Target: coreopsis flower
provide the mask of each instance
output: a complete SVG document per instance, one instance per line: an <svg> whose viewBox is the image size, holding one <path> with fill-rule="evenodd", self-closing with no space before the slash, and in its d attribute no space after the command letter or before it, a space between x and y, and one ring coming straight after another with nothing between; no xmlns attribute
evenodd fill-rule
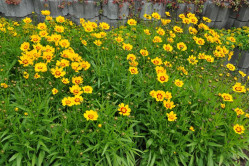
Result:
<svg viewBox="0 0 250 166"><path fill-rule="evenodd" d="M110 27L108 23L103 22L99 24L99 27L104 30L108 30Z"/></svg>
<svg viewBox="0 0 250 166"><path fill-rule="evenodd" d="M134 74L138 74L138 70L137 67L129 67L129 69L130 73L134 75Z"/></svg>
<svg viewBox="0 0 250 166"><path fill-rule="evenodd" d="M46 37L48 34L48 32L44 30L45 31L40 31L39 34L41 37Z"/></svg>
<svg viewBox="0 0 250 166"><path fill-rule="evenodd" d="M182 23L186 24L190 24L190 22L191 22L189 18L183 18L182 21Z"/></svg>
<svg viewBox="0 0 250 166"><path fill-rule="evenodd" d="M189 128L191 131L195 131L193 126L189 126L191 127Z"/></svg>
<svg viewBox="0 0 250 166"><path fill-rule="evenodd" d="M161 19L161 22L164 26L170 23L172 21L169 19Z"/></svg>
<svg viewBox="0 0 250 166"><path fill-rule="evenodd" d="M25 42L21 44L20 49L25 52L29 50L30 46L31 45L27 42Z"/></svg>
<svg viewBox="0 0 250 166"><path fill-rule="evenodd" d="M70 107L74 105L74 101L73 97L64 97L62 100L62 105L65 106L69 106Z"/></svg>
<svg viewBox="0 0 250 166"><path fill-rule="evenodd" d="M230 71L234 71L235 70L235 66L232 64L228 63L226 66Z"/></svg>
<svg viewBox="0 0 250 166"><path fill-rule="evenodd" d="M177 118L176 114L172 111L170 113L166 113L167 117L168 117L168 121L175 121Z"/></svg>
<svg viewBox="0 0 250 166"><path fill-rule="evenodd" d="M124 39L123 38L118 36L118 37L115 38L115 40L119 43L124 41Z"/></svg>
<svg viewBox="0 0 250 166"><path fill-rule="evenodd" d="M72 62L71 64L71 68L76 72L78 73L81 69L82 71L82 67L80 63L78 62Z"/></svg>
<svg viewBox="0 0 250 166"><path fill-rule="evenodd" d="M47 71L47 67L46 63L38 62L40 63L36 63L34 69L35 67L35 72L46 72Z"/></svg>
<svg viewBox="0 0 250 166"><path fill-rule="evenodd" d="M29 18L27 16L24 20L23 18L23 22L27 24L32 22L33 21Z"/></svg>
<svg viewBox="0 0 250 166"><path fill-rule="evenodd" d="M208 23L212 22L210 21L212 20L207 17L202 17L203 21L207 22Z"/></svg>
<svg viewBox="0 0 250 166"><path fill-rule="evenodd" d="M249 119L249 114L247 113L246 112L245 117Z"/></svg>
<svg viewBox="0 0 250 166"><path fill-rule="evenodd" d="M130 19L126 22L131 26L135 26L137 23L137 21L133 19Z"/></svg>
<svg viewBox="0 0 250 166"><path fill-rule="evenodd" d="M236 108L234 111L236 112L237 116L240 115L244 115L245 112L241 109L240 108Z"/></svg>
<svg viewBox="0 0 250 166"><path fill-rule="evenodd" d="M85 46L87 46L87 41L85 40L81 40L81 43Z"/></svg>
<svg viewBox="0 0 250 166"><path fill-rule="evenodd" d="M174 82L176 86L181 87L184 85L183 81L182 81L178 79L176 80L174 81L176 82Z"/></svg>
<svg viewBox="0 0 250 166"><path fill-rule="evenodd" d="M198 59L206 59L206 57L205 53L199 53L198 55Z"/></svg>
<svg viewBox="0 0 250 166"><path fill-rule="evenodd" d="M35 43L39 43L41 39L38 35L32 35L31 37L31 41Z"/></svg>
<svg viewBox="0 0 250 166"><path fill-rule="evenodd" d="M93 92L93 88L90 86L86 86L82 87L82 88L85 94L86 93L92 93Z"/></svg>
<svg viewBox="0 0 250 166"><path fill-rule="evenodd" d="M37 79L41 77L39 74L40 73L35 73L34 78Z"/></svg>
<svg viewBox="0 0 250 166"><path fill-rule="evenodd" d="M149 54L147 50L145 49L141 49L140 52L141 55L144 56L148 56Z"/></svg>
<svg viewBox="0 0 250 166"><path fill-rule="evenodd" d="M62 26L55 26L54 30L59 33L63 33L64 31L64 27Z"/></svg>
<svg viewBox="0 0 250 166"><path fill-rule="evenodd" d="M129 65L133 67L134 67L138 66L138 62L136 61L129 61Z"/></svg>
<svg viewBox="0 0 250 166"><path fill-rule="evenodd" d="M182 28L178 26L174 26L173 29L176 33L183 33L183 29Z"/></svg>
<svg viewBox="0 0 250 166"><path fill-rule="evenodd" d="M232 95L226 93L223 93L219 95L223 98L223 101L227 101L232 102L233 100L233 99Z"/></svg>
<svg viewBox="0 0 250 166"><path fill-rule="evenodd" d="M1 83L1 87L6 89L7 87L8 89L8 85L5 83Z"/></svg>
<svg viewBox="0 0 250 166"><path fill-rule="evenodd" d="M89 69L91 65L90 64L88 61L84 61L80 62L80 65L85 71Z"/></svg>
<svg viewBox="0 0 250 166"><path fill-rule="evenodd" d="M75 95L80 95L84 92L80 90L82 90L82 89L79 85L75 84L77 85L73 85L73 86L69 88L71 93Z"/></svg>
<svg viewBox="0 0 250 166"><path fill-rule="evenodd" d="M168 67L172 67L172 66L171 62L166 61L165 60L164 65Z"/></svg>
<svg viewBox="0 0 250 166"><path fill-rule="evenodd" d="M128 54L127 56L127 60L133 61L136 60L136 56L133 54Z"/></svg>
<svg viewBox="0 0 250 166"><path fill-rule="evenodd" d="M161 19L161 17L158 13L154 12L153 12L151 16L156 19L159 20Z"/></svg>
<svg viewBox="0 0 250 166"><path fill-rule="evenodd" d="M95 45L100 46L102 45L102 42L99 40L95 40L94 43Z"/></svg>
<svg viewBox="0 0 250 166"><path fill-rule="evenodd" d="M57 59L56 66L57 66L62 68L67 67L70 65L70 61L69 61L65 59L61 59L59 62Z"/></svg>
<svg viewBox="0 0 250 166"><path fill-rule="evenodd" d="M244 72L240 71L239 70L239 74L243 77L247 76L246 75Z"/></svg>
<svg viewBox="0 0 250 166"><path fill-rule="evenodd" d="M246 91L245 86L242 86L241 83L237 82L232 88L234 92L241 92L245 93Z"/></svg>
<svg viewBox="0 0 250 166"><path fill-rule="evenodd" d="M50 21L53 19L51 16L47 16L46 15L45 20Z"/></svg>
<svg viewBox="0 0 250 166"><path fill-rule="evenodd" d="M48 10L43 10L42 9L41 14L45 16L49 16L50 15L50 11Z"/></svg>
<svg viewBox="0 0 250 166"><path fill-rule="evenodd" d="M56 68L51 68L51 72L54 77L57 78L63 77L66 73L67 72L63 71L63 68L58 68L56 65Z"/></svg>
<svg viewBox="0 0 250 166"><path fill-rule="evenodd" d="M214 58L212 56L208 55L205 56L206 61L211 63L214 62Z"/></svg>
<svg viewBox="0 0 250 166"><path fill-rule="evenodd" d="M161 58L155 57L157 58L151 59L151 61L153 64L159 66L157 65L162 65L162 62Z"/></svg>
<svg viewBox="0 0 250 166"><path fill-rule="evenodd" d="M46 30L47 29L47 25L44 23L40 23L37 25L37 29L42 30Z"/></svg>
<svg viewBox="0 0 250 166"><path fill-rule="evenodd" d="M194 24L197 24L198 23L198 19L195 17L191 17L190 19L189 17L190 22Z"/></svg>
<svg viewBox="0 0 250 166"><path fill-rule="evenodd" d="M174 108L175 106L173 101L170 101L170 99L166 100L164 100L163 102L163 106L168 110L169 108L170 110Z"/></svg>
<svg viewBox="0 0 250 166"><path fill-rule="evenodd" d="M204 45L205 43L204 39L200 38L198 38L194 41L196 41L196 44L200 45Z"/></svg>
<svg viewBox="0 0 250 166"><path fill-rule="evenodd" d="M79 85L83 83L83 78L80 76L76 77L75 75L73 78L72 76L72 83L76 85Z"/></svg>
<svg viewBox="0 0 250 166"><path fill-rule="evenodd" d="M74 102L74 105L80 105L82 103L83 99L83 97L79 95L77 95L72 98Z"/></svg>
<svg viewBox="0 0 250 166"><path fill-rule="evenodd" d="M166 16L170 16L170 12L165 12Z"/></svg>
<svg viewBox="0 0 250 166"><path fill-rule="evenodd" d="M29 56L25 55L24 55L20 57L20 60L18 60L20 64L24 66L25 67L30 66L28 65L33 65L33 61Z"/></svg>
<svg viewBox="0 0 250 166"><path fill-rule="evenodd" d="M173 48L170 44L166 44L168 45L164 44L163 47L164 50L168 52L172 52Z"/></svg>
<svg viewBox="0 0 250 166"><path fill-rule="evenodd" d="M181 42L177 43L177 49L178 49L182 51L186 51L187 49L187 47L185 43Z"/></svg>
<svg viewBox="0 0 250 166"><path fill-rule="evenodd" d="M148 14L145 14L143 15L145 19L146 17L146 19L151 20L152 17Z"/></svg>
<svg viewBox="0 0 250 166"><path fill-rule="evenodd" d="M220 105L223 110L225 108L225 104L223 104L221 103Z"/></svg>
<svg viewBox="0 0 250 166"><path fill-rule="evenodd" d="M118 105L119 109L118 107L119 114L125 116L129 116L131 111L131 110L128 105L126 105L123 103L122 103Z"/></svg>
<svg viewBox="0 0 250 166"><path fill-rule="evenodd" d="M65 22L65 18L63 16L59 16L57 17L56 18L56 22L61 23Z"/></svg>
<svg viewBox="0 0 250 166"><path fill-rule="evenodd" d="M244 133L245 128L244 127L243 125L235 124L237 125L233 125L235 126L233 127L235 132L238 134L240 134Z"/></svg>
<svg viewBox="0 0 250 166"><path fill-rule="evenodd" d="M30 78L29 77L29 73L25 72L23 72L23 77L26 79Z"/></svg>
<svg viewBox="0 0 250 166"><path fill-rule="evenodd" d="M195 58L192 54L191 56L189 56L188 60L190 64L194 65L197 64L198 60L196 60L196 56Z"/></svg>
<svg viewBox="0 0 250 166"><path fill-rule="evenodd" d="M131 51L133 47L131 44L129 44L123 43L123 44L122 48L127 51Z"/></svg>
<svg viewBox="0 0 250 166"><path fill-rule="evenodd" d="M150 29L145 29L144 32L146 35L151 35L151 34L149 30Z"/></svg>
<svg viewBox="0 0 250 166"><path fill-rule="evenodd" d="M154 91L155 93L154 92L154 97L156 100L157 101L163 101L165 98L165 92L161 90L157 90L159 91ZM152 94L151 96L153 97Z"/></svg>
<svg viewBox="0 0 250 166"><path fill-rule="evenodd" d="M85 26L84 27L85 32L92 32L94 30L93 26L89 25Z"/></svg>
<svg viewBox="0 0 250 166"><path fill-rule="evenodd" d="M163 83L168 82L169 76L165 73L161 73L157 74L157 80L161 83Z"/></svg>
<svg viewBox="0 0 250 166"><path fill-rule="evenodd" d="M171 38L175 38L176 36L176 35L173 31L169 31L169 34Z"/></svg>
<svg viewBox="0 0 250 166"><path fill-rule="evenodd" d="M161 37L157 36L156 35L153 39L153 42L156 43L161 43L162 41Z"/></svg>
<svg viewBox="0 0 250 166"><path fill-rule="evenodd" d="M71 83L70 82L68 78L63 78L61 79L62 83L67 84Z"/></svg>
<svg viewBox="0 0 250 166"><path fill-rule="evenodd" d="M167 38L167 41L171 43L175 42L174 41L174 39L172 38Z"/></svg>
<svg viewBox="0 0 250 166"><path fill-rule="evenodd" d="M165 94L165 99L169 100L173 97L172 96L171 92L166 91Z"/></svg>
<svg viewBox="0 0 250 166"><path fill-rule="evenodd" d="M152 98L155 98L156 92L155 90L151 90L150 93L149 93Z"/></svg>
<svg viewBox="0 0 250 166"><path fill-rule="evenodd" d="M47 63L51 62L54 57L53 53L51 52L43 52L43 54L42 58L47 61Z"/></svg>
<svg viewBox="0 0 250 166"><path fill-rule="evenodd" d="M68 48L70 45L69 41L66 39L61 40L59 41L59 45L64 48Z"/></svg>
<svg viewBox="0 0 250 166"><path fill-rule="evenodd" d="M52 94L55 95L58 93L58 90L55 88L52 89Z"/></svg>
<svg viewBox="0 0 250 166"><path fill-rule="evenodd" d="M166 69L164 67L160 66L156 66L155 68L157 75L160 73L165 73L166 75Z"/></svg>
<svg viewBox="0 0 250 166"><path fill-rule="evenodd" d="M164 29L160 28L158 28L156 32L160 35L163 36L165 35L165 33Z"/></svg>
<svg viewBox="0 0 250 166"><path fill-rule="evenodd" d="M228 40L234 43L236 42L236 39L234 37L230 36L231 37L227 37L227 41Z"/></svg>

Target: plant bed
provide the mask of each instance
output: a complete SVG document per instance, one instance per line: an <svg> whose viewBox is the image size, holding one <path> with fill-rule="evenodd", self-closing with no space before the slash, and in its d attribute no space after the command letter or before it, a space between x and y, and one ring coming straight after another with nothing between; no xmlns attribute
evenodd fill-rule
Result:
<svg viewBox="0 0 250 166"><path fill-rule="evenodd" d="M32 19L26 18L19 22L0 18L0 102L0 143L0 165L99 165L108 166L124 165L128 166L139 165L238 165L243 163L242 159L248 162L248 157L242 150L248 150L249 130L249 89L248 85L249 77L236 66L230 63L224 65L233 55L234 48L239 45L238 38L233 36L231 31L211 29L205 24L212 21L204 16L199 24L195 14L189 13L178 15L181 20L177 22L171 21L171 16L168 12L164 17L155 12L149 15L144 15L148 22L135 18L129 18L125 26L113 28L108 24L103 22L98 24L79 18L80 26L61 16L52 19L49 11L41 11L45 18L44 22L34 25ZM248 29L244 27L243 31L247 33Z"/></svg>

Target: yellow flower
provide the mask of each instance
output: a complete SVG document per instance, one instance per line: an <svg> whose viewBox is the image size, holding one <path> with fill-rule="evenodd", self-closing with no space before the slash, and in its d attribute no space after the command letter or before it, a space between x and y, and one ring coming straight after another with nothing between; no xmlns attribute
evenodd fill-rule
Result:
<svg viewBox="0 0 250 166"><path fill-rule="evenodd" d="M35 68L35 72L46 72L47 71L47 67L46 63L44 63L40 62L34 65L36 66L33 68Z"/></svg>
<svg viewBox="0 0 250 166"><path fill-rule="evenodd" d="M170 16L170 12L165 12L166 16Z"/></svg>
<svg viewBox="0 0 250 166"><path fill-rule="evenodd" d="M200 38L196 38L195 42L196 40L196 44L200 45L204 45L205 43L204 39Z"/></svg>
<svg viewBox="0 0 250 166"><path fill-rule="evenodd" d="M162 62L161 58L155 57L157 58L151 59L151 61L153 64L159 66L157 65L162 65Z"/></svg>
<svg viewBox="0 0 250 166"><path fill-rule="evenodd" d="M195 58L192 54L191 56L189 56L188 60L190 64L194 65L197 64L198 60L196 60L196 56Z"/></svg>
<svg viewBox="0 0 250 166"><path fill-rule="evenodd" d="M128 51L132 50L133 46L130 44L123 43L123 46L122 46L124 50Z"/></svg>
<svg viewBox="0 0 250 166"><path fill-rule="evenodd" d="M79 95L76 95L72 98L74 102L74 105L80 105L82 103L83 99L83 97Z"/></svg>
<svg viewBox="0 0 250 166"><path fill-rule="evenodd" d="M169 76L167 74L163 73L159 73L157 76L157 80L161 83L163 83L168 82Z"/></svg>
<svg viewBox="0 0 250 166"><path fill-rule="evenodd" d="M45 23L40 23L37 25L37 29L42 30L46 30L47 26Z"/></svg>
<svg viewBox="0 0 250 166"><path fill-rule="evenodd" d="M64 39L60 41L59 44L60 46L64 48L68 48L70 45L69 41L66 39Z"/></svg>
<svg viewBox="0 0 250 166"><path fill-rule="evenodd" d="M157 75L160 73L165 73L166 75L166 69L164 67L160 66L156 66L155 68Z"/></svg>
<svg viewBox="0 0 250 166"><path fill-rule="evenodd" d="M189 126L191 127L189 128L191 131L195 131L193 126Z"/></svg>
<svg viewBox="0 0 250 166"><path fill-rule="evenodd" d="M207 55L206 57L205 55L205 58L207 62L212 62L210 63L214 62L214 58L211 56Z"/></svg>
<svg viewBox="0 0 250 166"><path fill-rule="evenodd" d="M169 98L166 102L166 100L163 101L163 105L167 110L170 109L170 110L174 108L175 106L173 101L169 101L171 100Z"/></svg>
<svg viewBox="0 0 250 166"><path fill-rule="evenodd" d="M221 103L220 105L223 110L225 108L225 104L223 104Z"/></svg>
<svg viewBox="0 0 250 166"><path fill-rule="evenodd" d="M151 34L149 30L150 29L145 29L144 32L146 35L150 35Z"/></svg>
<svg viewBox="0 0 250 166"><path fill-rule="evenodd" d="M240 71L239 70L239 74L243 77L247 76L246 75L244 72Z"/></svg>
<svg viewBox="0 0 250 166"><path fill-rule="evenodd" d="M118 110L120 115L127 116L129 116L131 111L131 110L128 105L126 105L123 103L122 103L117 106L119 106Z"/></svg>
<svg viewBox="0 0 250 166"><path fill-rule="evenodd" d="M46 16L50 15L50 11L48 10L42 10L41 13L42 15Z"/></svg>
<svg viewBox="0 0 250 166"><path fill-rule="evenodd" d="M169 19L161 19L161 22L164 26L171 22L171 20Z"/></svg>
<svg viewBox="0 0 250 166"><path fill-rule="evenodd" d="M164 44L163 47L164 50L168 52L172 52L173 48L170 44L166 44L168 45Z"/></svg>
<svg viewBox="0 0 250 166"><path fill-rule="evenodd" d="M76 85L82 84L83 82L83 78L81 76L75 77L77 76L73 77L72 78L72 83Z"/></svg>
<svg viewBox="0 0 250 166"><path fill-rule="evenodd" d="M99 40L95 40L94 43L95 45L100 46L101 46L102 42Z"/></svg>
<svg viewBox="0 0 250 166"><path fill-rule="evenodd" d="M65 22L65 18L62 16L58 16L57 18L56 16L56 20L58 23L62 23Z"/></svg>
<svg viewBox="0 0 250 166"><path fill-rule="evenodd" d="M58 90L55 88L52 89L52 94L54 95L58 93Z"/></svg>
<svg viewBox="0 0 250 166"><path fill-rule="evenodd" d="M129 67L129 69L130 73L134 75L134 74L138 74L138 70L137 67Z"/></svg>
<svg viewBox="0 0 250 166"><path fill-rule="evenodd" d="M144 56L148 56L149 54L147 50L143 49L141 49L140 52L141 55Z"/></svg>
<svg viewBox="0 0 250 166"><path fill-rule="evenodd" d="M244 133L245 128L243 127L245 126L237 124L233 127L234 129L234 130L237 134L241 134Z"/></svg>
<svg viewBox="0 0 250 166"><path fill-rule="evenodd" d="M87 121L89 120L93 121L98 119L98 113L95 111L91 110L87 110L84 114L84 118L85 117Z"/></svg>
<svg viewBox="0 0 250 166"><path fill-rule="evenodd" d="M108 23L103 22L99 24L99 27L104 30L108 30L110 27Z"/></svg>
<svg viewBox="0 0 250 166"><path fill-rule="evenodd" d="M249 114L247 112L245 115L246 118L249 118Z"/></svg>
<svg viewBox="0 0 250 166"><path fill-rule="evenodd" d="M165 99L169 100L173 97L172 96L171 92L166 91L165 94Z"/></svg>
<svg viewBox="0 0 250 166"><path fill-rule="evenodd" d="M79 85L75 84L77 85L73 85L73 86L69 88L71 93L75 95L80 95L84 92L80 90L82 89Z"/></svg>
<svg viewBox="0 0 250 166"><path fill-rule="evenodd" d="M63 71L63 68L58 68L56 65L56 68L52 68L51 70L52 76L53 74L55 78L59 78L64 76L66 73L67 72Z"/></svg>
<svg viewBox="0 0 250 166"><path fill-rule="evenodd" d="M168 121L175 121L177 118L176 113L175 115L173 111L169 112L171 113L166 113L167 117L168 117Z"/></svg>
<svg viewBox="0 0 250 166"><path fill-rule="evenodd" d="M156 100L157 101L163 101L165 97L165 92L161 90L157 90L159 91L154 91L154 97ZM153 97L152 94L151 96Z"/></svg>
<svg viewBox="0 0 250 166"><path fill-rule="evenodd" d="M67 78L63 78L61 79L62 83L67 84L69 84L69 79Z"/></svg>
<svg viewBox="0 0 250 166"><path fill-rule="evenodd" d="M74 102L73 97L64 97L62 100L62 105L65 106L69 106L70 107L74 105Z"/></svg>
<svg viewBox="0 0 250 166"><path fill-rule="evenodd" d="M156 35L153 39L153 42L156 43L161 43L162 41L161 37L157 36Z"/></svg>
<svg viewBox="0 0 250 166"><path fill-rule="evenodd" d="M116 37L115 40L119 43L124 41L125 40L121 37Z"/></svg>
<svg viewBox="0 0 250 166"><path fill-rule="evenodd" d="M176 86L181 87L182 87L184 83L182 83L184 82L178 79L176 80L174 81L176 82L174 82Z"/></svg>
<svg viewBox="0 0 250 166"><path fill-rule="evenodd" d="M228 63L226 66L230 71L234 71L235 70L235 66L232 64Z"/></svg>
<svg viewBox="0 0 250 166"><path fill-rule="evenodd" d="M25 42L21 44L20 49L25 52L29 50L30 46L31 45L27 42Z"/></svg>
<svg viewBox="0 0 250 166"><path fill-rule="evenodd" d="M175 26L174 25L173 30L178 33L183 33L183 29L182 28L178 26Z"/></svg>
<svg viewBox="0 0 250 166"><path fill-rule="evenodd" d="M41 77L37 72L34 76L35 79L37 79Z"/></svg>
<svg viewBox="0 0 250 166"><path fill-rule="evenodd" d="M32 35L31 37L31 41L35 43L39 43L41 39L38 35Z"/></svg>
<svg viewBox="0 0 250 166"><path fill-rule="evenodd" d="M8 85L5 83L1 83L1 87L6 89L7 87L8 89Z"/></svg>
<svg viewBox="0 0 250 166"><path fill-rule="evenodd" d="M63 33L64 31L64 27L62 26L55 26L54 30L59 33Z"/></svg>
<svg viewBox="0 0 250 166"><path fill-rule="evenodd" d="M131 26L135 26L137 23L137 21L133 19L130 19L126 22Z"/></svg>
<svg viewBox="0 0 250 166"><path fill-rule="evenodd" d="M242 84L238 82L232 87L234 92L241 92L245 93L246 91L245 87L241 85Z"/></svg>
<svg viewBox="0 0 250 166"><path fill-rule="evenodd" d="M23 18L23 22L27 24L32 22L33 21L29 18L27 16L24 20Z"/></svg>
<svg viewBox="0 0 250 166"><path fill-rule="evenodd" d="M237 116L240 115L244 115L245 112L241 109L240 108L236 108L234 111L236 112Z"/></svg>
<svg viewBox="0 0 250 166"><path fill-rule="evenodd" d="M51 21L53 18L51 16L47 16L44 18L48 21Z"/></svg>
<svg viewBox="0 0 250 166"><path fill-rule="evenodd" d="M144 18L149 19L147 20L151 20L151 16L147 14L144 14Z"/></svg>
<svg viewBox="0 0 250 166"><path fill-rule="evenodd" d="M159 20L161 19L161 17L158 13L154 12L153 12L151 16L156 19Z"/></svg>
<svg viewBox="0 0 250 166"><path fill-rule="evenodd" d="M165 31L161 28L158 28L156 32L160 35L162 36L165 35Z"/></svg>
<svg viewBox="0 0 250 166"><path fill-rule="evenodd" d="M128 54L127 56L127 60L133 61L136 60L136 56L133 54Z"/></svg>
<svg viewBox="0 0 250 166"><path fill-rule="evenodd" d="M220 95L223 99L223 101L228 101L232 102L233 100L233 99L232 95L225 93L223 93Z"/></svg>
<svg viewBox="0 0 250 166"><path fill-rule="evenodd" d="M186 51L187 49L187 47L185 43L181 42L179 43L177 43L177 48L182 51Z"/></svg>
<svg viewBox="0 0 250 166"><path fill-rule="evenodd" d="M102 126L102 124L98 124L98 127L101 128Z"/></svg>
<svg viewBox="0 0 250 166"><path fill-rule="evenodd" d="M28 113L26 112L23 114L26 116L28 116Z"/></svg>
<svg viewBox="0 0 250 166"><path fill-rule="evenodd" d="M70 63L69 61L65 59L61 59L61 61L58 61L57 59L56 66L57 66L62 68L67 67L71 64Z"/></svg>
<svg viewBox="0 0 250 166"><path fill-rule="evenodd" d="M29 74L27 72L23 72L23 76L26 80L27 79L29 78Z"/></svg>
<svg viewBox="0 0 250 166"><path fill-rule="evenodd" d="M84 90L84 93L92 93L93 89L91 86L85 86L81 88Z"/></svg>
<svg viewBox="0 0 250 166"><path fill-rule="evenodd" d="M83 45L87 46L87 41L85 40L81 40L81 42Z"/></svg>

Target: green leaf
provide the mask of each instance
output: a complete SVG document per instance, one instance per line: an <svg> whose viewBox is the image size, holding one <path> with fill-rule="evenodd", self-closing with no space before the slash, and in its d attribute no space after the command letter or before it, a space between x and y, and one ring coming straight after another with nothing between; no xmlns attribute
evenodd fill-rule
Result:
<svg viewBox="0 0 250 166"><path fill-rule="evenodd" d="M208 166L214 166L213 161L213 151L210 147L209 149L208 158Z"/></svg>
<svg viewBox="0 0 250 166"><path fill-rule="evenodd" d="M36 156L37 155L33 154L32 161L32 166L35 166L36 162Z"/></svg>
<svg viewBox="0 0 250 166"><path fill-rule="evenodd" d="M220 156L219 162L219 166L221 165L224 159L224 157L222 153Z"/></svg>
<svg viewBox="0 0 250 166"><path fill-rule="evenodd" d="M102 152L101 156L103 156L109 146L109 143L107 143L104 148L103 152Z"/></svg>
<svg viewBox="0 0 250 166"><path fill-rule="evenodd" d="M208 145L211 146L218 147L222 147L222 145L214 143L215 142L208 142Z"/></svg>
<svg viewBox="0 0 250 166"><path fill-rule="evenodd" d="M191 158L188 166L193 166L194 164L194 156L193 154Z"/></svg>
<svg viewBox="0 0 250 166"><path fill-rule="evenodd" d="M146 142L146 148L149 148L153 142L153 139L152 138L150 139Z"/></svg>
<svg viewBox="0 0 250 166"><path fill-rule="evenodd" d="M38 162L38 166L41 166L42 163L45 155L45 153L46 152L42 151L39 153Z"/></svg>
<svg viewBox="0 0 250 166"><path fill-rule="evenodd" d="M9 162L10 162L16 159L19 154L20 153L17 153L13 155L9 160Z"/></svg>
<svg viewBox="0 0 250 166"><path fill-rule="evenodd" d="M21 153L20 152L18 156L17 157L17 161L16 159L17 162L17 166L21 166L21 162L22 158L23 157Z"/></svg>

